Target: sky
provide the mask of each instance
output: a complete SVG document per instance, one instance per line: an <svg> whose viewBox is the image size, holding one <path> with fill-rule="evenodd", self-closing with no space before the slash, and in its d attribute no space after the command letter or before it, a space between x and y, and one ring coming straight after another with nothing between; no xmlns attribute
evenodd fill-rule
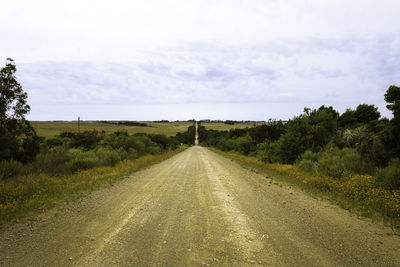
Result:
<svg viewBox="0 0 400 267"><path fill-rule="evenodd" d="M322 105L332 106L341 113L348 108L355 109L358 104L375 104L384 118L392 115L385 107L384 94L390 85L400 85L400 24L398 18L400 0L198 0L94 1L84 0L14 1L2 1L0 12L0 68L10 56L16 63L18 80L27 94L31 111L27 118L31 120L76 120L79 115L82 120L159 120L218 119L247 120L290 119L302 113L304 107L317 108Z"/></svg>

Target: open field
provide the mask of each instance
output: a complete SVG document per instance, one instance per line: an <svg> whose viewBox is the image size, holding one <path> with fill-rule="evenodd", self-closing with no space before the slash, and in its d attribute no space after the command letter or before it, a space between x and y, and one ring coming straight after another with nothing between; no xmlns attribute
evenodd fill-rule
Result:
<svg viewBox="0 0 400 267"><path fill-rule="evenodd" d="M116 125L105 123L81 121L80 128L81 131L93 130L104 131L107 133L111 133L117 131L126 131L130 134L139 133L162 134L169 136L174 136L179 132L185 132L189 126L194 124L191 122L145 122L149 127ZM62 132L66 131L77 132L78 130L78 124L76 121L72 122L53 122L31 121L31 123L39 136L48 137L52 137ZM228 130L232 128L242 128L255 126L254 123L237 123L233 125L230 125L222 123L208 123L204 122L201 124L208 129L221 130Z"/></svg>
<svg viewBox="0 0 400 267"><path fill-rule="evenodd" d="M194 146L160 163L135 173L109 187L101 189L78 201L57 207L29 220L22 220L10 227L0 228L0 266L7 266L300 266L400 266L400 236L391 234L390 228L358 217L326 201L314 198L295 188L274 183L272 179L243 168L238 164L205 148Z"/></svg>
<svg viewBox="0 0 400 267"><path fill-rule="evenodd" d="M210 129L222 131L225 130L229 130L233 128L240 128L253 127L257 124L258 126L260 123L251 122L239 123L235 123L234 125L224 124L226 123L207 122L201 122L201 125L206 127L206 129Z"/></svg>
<svg viewBox="0 0 400 267"><path fill-rule="evenodd" d="M80 128L81 131L93 130L104 131L107 133L112 133L116 131L127 131L129 134L140 133L163 134L169 136L173 136L180 132L186 131L188 127L193 124L190 122L173 122L167 123L145 122L147 124L152 127L131 126L119 125L115 125L106 123L81 121ZM39 136L47 137L51 137L57 135L64 131L78 132L78 122L48 122L32 121L31 123L34 128Z"/></svg>

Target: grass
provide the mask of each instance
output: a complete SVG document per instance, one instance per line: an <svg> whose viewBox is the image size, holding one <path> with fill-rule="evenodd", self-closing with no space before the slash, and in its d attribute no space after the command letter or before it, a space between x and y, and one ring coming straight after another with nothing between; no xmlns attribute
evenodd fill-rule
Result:
<svg viewBox="0 0 400 267"><path fill-rule="evenodd" d="M145 167L169 158L185 149L181 148L164 154L154 155L146 155L135 160L119 162L114 166L99 167L82 171L69 175L58 177L54 177L44 174L26 176L8 180L0 181L0 224L29 215L34 214L42 210L50 208L58 201L67 199L73 199L77 197L86 195L92 191L112 184Z"/></svg>
<svg viewBox="0 0 400 267"><path fill-rule="evenodd" d="M224 124L226 123L207 122L201 122L201 125L206 127L206 129L210 130L217 130L221 131L228 130L235 128L239 128L254 127L256 124L259 125L263 123L257 122L259 123L253 122L235 123L234 125Z"/></svg>
<svg viewBox="0 0 400 267"><path fill-rule="evenodd" d="M80 126L80 131L94 130L103 131L107 133L112 133L116 131L126 131L130 134L140 133L159 134L163 134L169 136L174 136L179 132L185 132L189 126L194 124L191 122L145 122L149 127L114 125L106 123L95 122L81 121ZM55 136L65 131L78 132L78 122L55 122L35 121L31 121L31 123L38 135L46 138ZM208 129L219 130L228 130L234 128L245 128L254 126L254 123L235 123L234 125L230 125L223 123L217 123L209 122L211 123L202 122L202 125Z"/></svg>
<svg viewBox="0 0 400 267"><path fill-rule="evenodd" d="M184 132L193 123L187 122L175 122L167 123L145 122L147 124L152 127L129 126L119 125L114 125L106 123L81 121L80 126L80 131L94 130L103 131L107 133L112 133L116 131L126 131L130 134L139 133L162 134L169 136L175 136L179 132ZM57 135L62 132L66 131L77 132L78 130L78 122L53 122L35 121L31 121L31 123L34 128L39 136L48 137L52 137Z"/></svg>
<svg viewBox="0 0 400 267"><path fill-rule="evenodd" d="M400 228L400 190L393 190L393 191L382 189L377 186L374 178L367 175L354 175L345 179L336 179L319 174L304 172L294 165L281 164L275 163L264 163L254 157L250 157L229 152L223 152L211 147L211 150L236 161L243 166L262 174L271 179L271 183L275 179L286 184L293 185L309 193L329 200L347 209L366 217L376 218L380 218L389 224L394 232Z"/></svg>

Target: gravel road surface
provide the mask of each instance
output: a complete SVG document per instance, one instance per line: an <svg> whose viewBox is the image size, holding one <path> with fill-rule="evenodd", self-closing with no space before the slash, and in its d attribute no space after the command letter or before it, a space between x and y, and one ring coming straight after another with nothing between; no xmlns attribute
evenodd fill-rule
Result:
<svg viewBox="0 0 400 267"><path fill-rule="evenodd" d="M278 185L263 176L242 168L236 163L202 147L194 146L159 164L151 166L112 186L97 191L74 203L62 204L33 218L21 221L0 229L0 266L258 266L400 266L400 237L390 233L390 229L366 219L361 218L325 201L315 199L296 189Z"/></svg>

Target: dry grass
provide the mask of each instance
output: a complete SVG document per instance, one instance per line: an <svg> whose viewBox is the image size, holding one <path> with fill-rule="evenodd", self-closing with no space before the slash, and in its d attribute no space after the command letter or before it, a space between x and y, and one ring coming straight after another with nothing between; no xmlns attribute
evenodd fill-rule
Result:
<svg viewBox="0 0 400 267"><path fill-rule="evenodd" d="M194 124L191 122L142 122L152 127L129 126L106 124L108 123L90 122L82 121L80 127L81 131L93 130L104 131L107 133L112 133L116 131L126 131L130 134L140 133L157 134L163 134L169 136L174 136L179 132L185 132L189 126ZM78 131L78 122L52 122L32 121L31 123L39 136L48 137L53 137L65 131L76 132ZM208 129L219 130L228 130L234 128L240 128L253 127L255 123L235 123L234 125L230 125L222 123L208 123L204 122L201 124Z"/></svg>
<svg viewBox="0 0 400 267"><path fill-rule="evenodd" d="M233 125L226 124L224 123L206 122L202 122L201 125L206 127L206 129L211 130L209 129L222 131L225 130L229 130L235 128L240 128L253 127L260 124L261 123L236 123Z"/></svg>
<svg viewBox="0 0 400 267"><path fill-rule="evenodd" d="M189 126L193 124L189 122L173 122L167 123L145 122L147 124L152 127L128 126L107 124L107 123L92 122L88 122L82 121L80 127L81 131L93 130L104 131L107 133L112 133L116 131L126 131L130 134L138 133L163 134L169 136L175 136L178 132L182 132L186 131ZM52 137L62 132L66 131L77 132L78 130L78 122L50 122L32 121L31 123L34 128L39 136L48 137Z"/></svg>
<svg viewBox="0 0 400 267"><path fill-rule="evenodd" d="M142 168L169 158L185 149L181 148L165 154L155 155L147 155L131 161L120 162L113 166L100 167L78 172L74 174L58 177L53 177L45 174L33 175L7 180L0 181L0 223L2 223L37 212L52 206L61 199L70 199L85 195L94 190L114 183L117 181L125 178L132 173Z"/></svg>
<svg viewBox="0 0 400 267"><path fill-rule="evenodd" d="M381 217L388 220L393 229L400 226L400 190L396 190L392 191L379 188L376 183L373 177L366 175L354 175L345 179L334 179L330 177L318 174L305 172L301 170L296 166L276 163L271 164L262 162L255 158L212 149L212 150L229 158L237 160L241 164L246 166L263 174L272 179L276 178L291 185L295 185L309 192L329 199L348 209L358 212L367 217Z"/></svg>

